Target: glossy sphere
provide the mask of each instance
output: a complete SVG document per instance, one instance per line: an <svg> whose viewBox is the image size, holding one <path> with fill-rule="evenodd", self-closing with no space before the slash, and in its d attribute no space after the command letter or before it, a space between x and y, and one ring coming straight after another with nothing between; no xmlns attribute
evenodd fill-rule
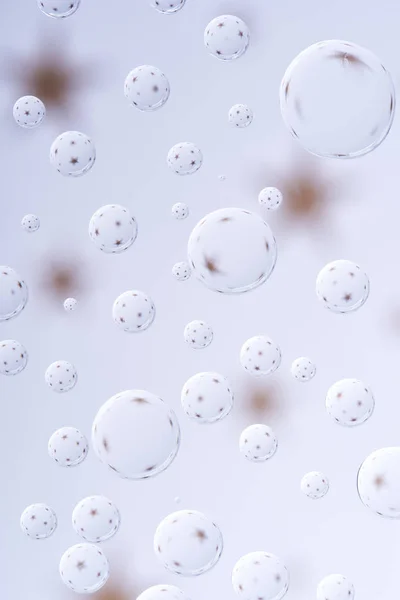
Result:
<svg viewBox="0 0 400 600"><path fill-rule="evenodd" d="M166 14L172 14L182 9L184 5L186 0L151 0L151 6L155 8L159 12ZM165 600L169 600L167 597Z"/></svg>
<svg viewBox="0 0 400 600"><path fill-rule="evenodd" d="M167 163L170 169L175 173L182 176L192 174L199 170L203 161L203 156L201 150L194 144L190 142L182 142L173 146L169 151L167 157Z"/></svg>
<svg viewBox="0 0 400 600"><path fill-rule="evenodd" d="M316 367L314 363L310 359L306 357L299 357L292 362L291 369L291 373L294 378L298 381L303 382L307 382L314 378L316 371Z"/></svg>
<svg viewBox="0 0 400 600"><path fill-rule="evenodd" d="M182 220L187 218L189 214L189 208L185 203L177 202L179 203L175 203L172 207L172 216L174 217L178 220Z"/></svg>
<svg viewBox="0 0 400 600"><path fill-rule="evenodd" d="M63 176L74 177L78 177L83 175L89 171L93 166L96 158L96 153L94 145L90 138L86 135L82 133L74 131L69 131L58 136L51 146L50 153L50 162Z"/></svg>
<svg viewBox="0 0 400 600"><path fill-rule="evenodd" d="M235 127L242 128L248 127L252 123L253 117L253 112L247 105L241 104L237 104L232 106L228 114L228 119L230 124Z"/></svg>
<svg viewBox="0 0 400 600"><path fill-rule="evenodd" d="M165 404L162 399L149 392L142 390L128 390L112 397L101 407L94 420L92 431L92 439L94 450L102 462L122 477L135 480L151 477L160 473L170 465L178 452L180 441L180 429L174 411Z"/></svg>
<svg viewBox="0 0 400 600"><path fill-rule="evenodd" d="M18 99L14 105L13 110L13 115L17 124L23 128L31 129L40 125L45 117L46 111L44 104L40 99L34 96L25 96Z"/></svg>
<svg viewBox="0 0 400 600"><path fill-rule="evenodd" d="M79 7L80 3L80 0L38 0L38 5L41 11L46 15L53 18L65 18L75 13Z"/></svg>
<svg viewBox="0 0 400 600"><path fill-rule="evenodd" d="M62 360L52 363L47 369L45 375L45 381L53 391L60 393L67 392L75 387L77 380L77 372L74 366L67 361Z"/></svg>
<svg viewBox="0 0 400 600"><path fill-rule="evenodd" d="M24 346L16 340L4 340L0 342L0 374L11 376L18 374L25 369L28 361L28 354Z"/></svg>
<svg viewBox="0 0 400 600"><path fill-rule="evenodd" d="M317 296L323 303L326 308L336 313L345 313L354 311L363 306L369 295L369 279L366 273L361 270L359 266L352 262L347 260L337 260L326 265L319 273L316 282L316 290Z"/></svg>
<svg viewBox="0 0 400 600"><path fill-rule="evenodd" d="M109 564L107 558L97 545L85 543L72 546L61 557L59 568L61 578L65 585L75 592L83 594L86 593L93 593L102 588L109 578Z"/></svg>
<svg viewBox="0 0 400 600"><path fill-rule="evenodd" d="M234 397L228 380L223 376L214 372L202 372L193 376L184 384L181 394L181 401L184 412L190 418L195 420L200 423L212 423L221 420L229 414L233 406Z"/></svg>
<svg viewBox="0 0 400 600"><path fill-rule="evenodd" d="M262 189L258 196L258 200L259 204L268 210L272 211L277 210L280 206L282 202L283 197L281 191L274 187L267 187Z"/></svg>
<svg viewBox="0 0 400 600"><path fill-rule="evenodd" d="M272 339L266 336L255 336L246 341L242 347L240 355L240 361L243 368L250 374L257 377L271 374L280 366L281 360L281 352L279 347L274 343Z"/></svg>
<svg viewBox="0 0 400 600"><path fill-rule="evenodd" d="M184 338L186 342L191 348L196 349L201 349L205 348L210 345L213 339L213 332L211 327L206 323L202 321L195 320L187 324L184 330Z"/></svg>
<svg viewBox="0 0 400 600"><path fill-rule="evenodd" d="M299 54L288 67L281 84L280 95L281 112L288 129L306 150L320 156L334 158L350 158L364 155L373 150L385 139L392 125L395 107L395 92L391 76L373 53L366 49L351 43L337 40L330 40L314 44Z"/></svg>
<svg viewBox="0 0 400 600"><path fill-rule="evenodd" d="M89 235L94 244L101 250L106 253L121 253L130 247L134 242L137 236L137 223L125 207L118 205L106 205L97 210L90 219L89 226Z"/></svg>
<svg viewBox="0 0 400 600"><path fill-rule="evenodd" d="M155 307L150 297L141 291L135 290L129 290L120 295L115 301L113 305L112 314L113 319L117 326L125 332L134 333L146 330L153 322L155 317Z"/></svg>
<svg viewBox="0 0 400 600"><path fill-rule="evenodd" d="M86 437L77 429L73 427L62 427L53 433L48 442L48 452L50 457L61 467L71 467L76 466L82 462L86 457L88 452L88 443Z"/></svg>
<svg viewBox="0 0 400 600"><path fill-rule="evenodd" d="M75 298L68 298L64 301L63 306L65 310L65 311L70 312L74 311L77 307L78 302L77 301Z"/></svg>
<svg viewBox="0 0 400 600"><path fill-rule="evenodd" d="M93 496L82 499L75 507L72 514L72 522L74 530L86 541L95 543L105 541L113 537L119 528L120 522L120 514L116 506L104 496Z"/></svg>
<svg viewBox="0 0 400 600"><path fill-rule="evenodd" d="M400 447L388 447L376 451L369 455L359 468L357 485L359 496L364 505L377 514L383 517L394 519L400 519Z"/></svg>
<svg viewBox="0 0 400 600"><path fill-rule="evenodd" d="M349 427L360 425L370 418L373 412L375 403L373 395L370 389L361 381L354 379L345 379L337 382L329 388L326 398L326 408L328 413L335 421L341 425Z"/></svg>
<svg viewBox="0 0 400 600"><path fill-rule="evenodd" d="M138 596L137 600L190 600L188 596L181 590L175 586L162 584L150 587Z"/></svg>
<svg viewBox="0 0 400 600"><path fill-rule="evenodd" d="M230 61L238 58L244 54L248 47L250 39L250 33L246 24L238 17L230 15L223 15L214 19L207 25L204 35L204 42L206 47L211 54L217 58L224 61Z"/></svg>
<svg viewBox="0 0 400 600"><path fill-rule="evenodd" d="M301 482L301 491L311 499L319 499L325 496L329 489L329 482L326 476L322 473L315 471L307 473L302 479Z"/></svg>
<svg viewBox="0 0 400 600"><path fill-rule="evenodd" d="M345 577L339 574L333 574L324 578L319 584L317 588L317 600L353 600L355 593L353 584Z"/></svg>
<svg viewBox="0 0 400 600"><path fill-rule="evenodd" d="M242 557L236 564L232 573L232 582L233 588L237 595L243 600L277 600L281 600L285 595L288 590L289 584L289 574L286 567L279 558L272 554L264 552L252 552Z"/></svg>
<svg viewBox="0 0 400 600"><path fill-rule="evenodd" d="M47 538L53 534L57 526L57 518L54 510L45 504L39 503L28 506L23 512L20 519L20 525L23 532L29 537L35 539L43 539Z"/></svg>
<svg viewBox="0 0 400 600"><path fill-rule="evenodd" d="M229 294L246 292L257 287L266 281L271 275L275 265L277 256L276 242L269 225L257 215L245 210L234 208L224 208L211 213L205 217L196 225L191 234L188 243L188 258L195 275L211 290Z"/></svg>
<svg viewBox="0 0 400 600"><path fill-rule="evenodd" d="M172 275L179 281L185 281L189 279L191 275L191 269L189 263L185 261L183 261L175 264L172 269Z"/></svg>
<svg viewBox="0 0 400 600"><path fill-rule="evenodd" d="M240 450L244 457L253 462L262 462L267 460L275 454L278 444L276 436L271 428L263 424L256 424L248 427L243 431L240 437L239 444Z"/></svg>
<svg viewBox="0 0 400 600"><path fill-rule="evenodd" d="M13 269L7 266L0 266L0 322L11 319L19 314L25 307L28 300L28 289L25 283Z"/></svg>
<svg viewBox="0 0 400 600"><path fill-rule="evenodd" d="M23 217L23 218L21 222L21 227L28 233L37 231L40 227L40 221L38 217L36 215L32 214L28 214Z"/></svg>
<svg viewBox="0 0 400 600"><path fill-rule="evenodd" d="M154 538L154 547L156 555L168 570L174 573L185 576L196 576L210 570L218 561L221 555L223 547L222 535L217 525L199 511L183 510L171 514L162 521L157 528Z"/></svg>
<svg viewBox="0 0 400 600"><path fill-rule="evenodd" d="M162 71L156 67L148 65L142 65L132 70L126 78L124 88L125 96L131 104L141 111L147 112L156 110L160 108L165 104L169 97L170 92L170 88L168 80Z"/></svg>

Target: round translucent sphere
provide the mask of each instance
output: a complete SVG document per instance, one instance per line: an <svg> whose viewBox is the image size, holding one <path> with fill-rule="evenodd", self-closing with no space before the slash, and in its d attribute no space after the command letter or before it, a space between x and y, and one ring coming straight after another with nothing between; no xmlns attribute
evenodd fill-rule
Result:
<svg viewBox="0 0 400 600"><path fill-rule="evenodd" d="M62 427L54 432L50 438L48 444L48 452L50 457L61 467L71 467L76 466L82 462L86 457L88 452L88 443L86 437L77 429L73 427Z"/></svg>
<svg viewBox="0 0 400 600"><path fill-rule="evenodd" d="M0 373L9 376L17 375L24 370L28 362L28 354L24 346L16 340L4 340L0 342Z"/></svg>
<svg viewBox="0 0 400 600"><path fill-rule="evenodd" d="M137 290L129 290L120 295L113 304L112 315L114 321L119 328L126 332L133 333L146 330L153 322L156 314L155 307L150 297L146 294Z"/></svg>
<svg viewBox="0 0 400 600"><path fill-rule="evenodd" d="M220 558L223 547L223 540L221 532L217 525L203 514L197 511L183 510L171 514L162 521L157 528L154 538L154 550L159 559L170 572L185 576L197 576L213 568Z"/></svg>
<svg viewBox="0 0 400 600"><path fill-rule="evenodd" d="M176 218L178 220L183 220L187 218L189 214L189 208L185 203L177 202L179 203L175 203L172 207L172 216Z"/></svg>
<svg viewBox="0 0 400 600"><path fill-rule="evenodd" d="M236 564L232 573L232 583L235 593L243 600L281 600L285 595L289 587L289 574L286 567L279 558L272 554L258 551L250 553L242 557Z"/></svg>
<svg viewBox="0 0 400 600"><path fill-rule="evenodd" d="M184 338L186 342L191 348L196 349L203 349L210 345L213 339L213 330L207 323L203 321L196 320L187 324L184 330Z"/></svg>
<svg viewBox="0 0 400 600"><path fill-rule="evenodd" d="M344 379L337 382L330 387L327 393L326 400L326 408L328 413L335 421L341 425L349 427L360 425L370 418L374 410L375 401L371 390L362 382L356 379Z"/></svg>
<svg viewBox="0 0 400 600"><path fill-rule="evenodd" d="M193 376L184 384L181 394L181 401L184 412L190 418L195 420L200 423L212 423L220 420L227 416L233 408L234 396L228 381L224 376L214 372L202 372Z"/></svg>
<svg viewBox="0 0 400 600"><path fill-rule="evenodd" d="M173 461L178 451L180 443L180 429L174 411L167 406L162 399L147 391L141 390L128 390L113 396L101 407L94 420L92 431L92 439L94 449L101 461L123 478L137 480L154 476L165 470Z"/></svg>
<svg viewBox="0 0 400 600"><path fill-rule="evenodd" d="M282 194L278 188L272 187L267 187L262 189L258 197L258 201L260 205L271 211L277 210L280 206L283 198Z"/></svg>
<svg viewBox="0 0 400 600"><path fill-rule="evenodd" d="M66 312L70 312L75 311L75 310L77 307L78 301L74 298L68 298L64 301L63 306Z"/></svg>
<svg viewBox="0 0 400 600"><path fill-rule="evenodd" d="M137 600L190 600L188 596L180 589L175 586L171 585L167 585L163 584L150 587L144 591L138 596Z"/></svg>
<svg viewBox="0 0 400 600"><path fill-rule="evenodd" d="M89 171L93 166L96 158L96 153L94 145L90 138L86 135L82 133L74 131L68 131L57 137L50 149L50 162L63 176L74 177L78 177L83 175Z"/></svg>
<svg viewBox="0 0 400 600"><path fill-rule="evenodd" d="M23 512L20 519L20 525L23 532L29 537L35 539L45 539L52 535L56 529L57 525L57 518L54 510L45 504L41 503L28 506Z"/></svg>
<svg viewBox="0 0 400 600"><path fill-rule="evenodd" d="M338 260L327 264L319 273L316 282L316 290L317 296L323 303L326 308L336 313L345 313L354 311L362 307L368 298L369 294L369 279L366 273L356 264L351 261L345 260Z"/></svg>
<svg viewBox="0 0 400 600"><path fill-rule="evenodd" d="M199 170L202 165L203 157L201 150L194 144L190 142L182 142L173 146L169 151L167 157L167 163L170 169L177 174L182 176L192 174Z"/></svg>
<svg viewBox="0 0 400 600"><path fill-rule="evenodd" d="M238 17L230 15L223 15L213 19L206 27L204 35L204 42L206 47L211 54L220 60L229 61L236 59L243 55L246 51L248 47L250 39L250 33L246 24Z"/></svg>
<svg viewBox="0 0 400 600"><path fill-rule="evenodd" d="M211 213L205 217L196 225L191 234L188 243L188 258L196 276L201 281L211 290L229 294L246 292L259 286L269 278L275 266L277 255L276 241L268 224L257 215L246 210L235 208L224 208Z"/></svg>
<svg viewBox="0 0 400 600"><path fill-rule="evenodd" d="M240 356L240 361L243 368L250 374L257 377L271 374L281 365L281 352L279 346L274 343L272 339L266 336L256 336L247 340L242 346Z"/></svg>
<svg viewBox="0 0 400 600"><path fill-rule="evenodd" d="M172 14L182 9L184 5L186 0L151 0L151 6L161 13L168 14ZM167 597L165 600L169 600Z"/></svg>
<svg viewBox="0 0 400 600"><path fill-rule="evenodd" d="M13 115L17 124L23 128L31 129L40 125L45 117L46 113L45 105L43 103L40 99L34 96L25 96L18 99L14 105L13 110Z"/></svg>
<svg viewBox="0 0 400 600"><path fill-rule="evenodd" d="M278 444L276 435L270 427L263 424L255 424L244 429L240 437L239 444L240 450L246 459L253 462L264 462L273 456L277 449Z"/></svg>
<svg viewBox="0 0 400 600"><path fill-rule="evenodd" d="M369 455L362 464L359 470L357 484L359 496L364 505L382 517L396 519L400 519L400 447L388 447L376 451Z"/></svg>
<svg viewBox="0 0 400 600"><path fill-rule="evenodd" d="M29 233L37 231L40 227L40 221L38 217L36 215L32 214L28 214L23 217L21 224L22 229Z"/></svg>
<svg viewBox="0 0 400 600"><path fill-rule="evenodd" d="M241 104L237 104L232 106L228 114L228 119L230 124L235 127L242 128L248 127L252 123L253 117L253 112L247 105Z"/></svg>
<svg viewBox="0 0 400 600"><path fill-rule="evenodd" d="M316 366L309 358L305 357L299 357L292 362L291 369L291 373L294 378L298 381L303 382L307 382L314 378L316 371Z"/></svg>
<svg viewBox="0 0 400 600"><path fill-rule="evenodd" d="M28 289L25 283L13 269L7 266L0 266L0 322L8 320L18 315L25 307L28 300Z"/></svg>
<svg viewBox="0 0 400 600"><path fill-rule="evenodd" d="M172 276L179 281L185 281L189 279L191 275L191 269L189 264L187 261L183 261L175 264L172 269Z"/></svg>
<svg viewBox="0 0 400 600"><path fill-rule="evenodd" d="M307 473L302 479L301 482L301 491L307 496L312 499L319 499L325 496L329 489L329 482L326 476L320 472L315 471Z"/></svg>
<svg viewBox="0 0 400 600"><path fill-rule="evenodd" d="M364 155L373 150L385 139L392 125L395 107L395 91L391 76L374 54L366 49L348 42L337 40L329 40L312 45L299 54L289 66L282 80L280 91L280 100L282 116L289 130L305 149L318 156L336 158L350 158Z"/></svg>
<svg viewBox="0 0 400 600"><path fill-rule="evenodd" d="M77 380L77 371L73 364L72 364L67 361L61 360L53 363L48 367L45 373L45 381L52 390L59 393L67 392L75 387Z"/></svg>
<svg viewBox="0 0 400 600"><path fill-rule="evenodd" d="M353 584L345 577L339 574L333 574L322 579L317 588L317 600L353 600L355 593Z"/></svg>
<svg viewBox="0 0 400 600"><path fill-rule="evenodd" d="M127 76L125 80L124 89L125 96L131 104L141 111L148 112L156 110L162 107L168 100L170 93L170 86L167 78L159 68L148 65L143 65L133 69Z"/></svg>
<svg viewBox="0 0 400 600"><path fill-rule="evenodd" d="M85 498L79 502L75 507L72 514L72 522L75 532L86 541L96 543L108 540L115 535L119 528L120 522L120 514L118 509L110 500L103 496L98 495Z"/></svg>
<svg viewBox="0 0 400 600"><path fill-rule="evenodd" d="M82 594L87 593L94 593L103 587L108 580L110 570L107 558L97 545L88 543L82 543L70 547L63 555L60 560L59 569L61 578L65 585L75 592Z"/></svg>
<svg viewBox="0 0 400 600"><path fill-rule="evenodd" d="M80 0L37 0L40 10L46 15L53 18L65 18L75 13L79 7L80 3Z"/></svg>
<svg viewBox="0 0 400 600"><path fill-rule="evenodd" d="M101 250L106 253L121 253L130 247L136 239L138 230L136 221L125 207L118 205L107 205L98 209L91 218L89 224L89 235L94 244Z"/></svg>

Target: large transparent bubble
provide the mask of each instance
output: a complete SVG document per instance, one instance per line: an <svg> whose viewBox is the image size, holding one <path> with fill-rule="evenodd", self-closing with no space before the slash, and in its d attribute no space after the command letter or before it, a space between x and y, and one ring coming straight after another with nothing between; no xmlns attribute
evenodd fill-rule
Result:
<svg viewBox="0 0 400 600"><path fill-rule="evenodd" d="M336 158L352 158L369 153L382 143L391 128L395 109L395 92L391 76L375 55L367 49L345 41L331 40L317 43L302 51L288 67L282 81L280 91L280 100L282 116L288 128L306 150L318 156Z"/></svg>
<svg viewBox="0 0 400 600"><path fill-rule="evenodd" d="M367 457L359 469L357 485L360 498L363 503L374 512L383 517L395 519L400 519L400 447L389 447L375 451Z"/></svg>

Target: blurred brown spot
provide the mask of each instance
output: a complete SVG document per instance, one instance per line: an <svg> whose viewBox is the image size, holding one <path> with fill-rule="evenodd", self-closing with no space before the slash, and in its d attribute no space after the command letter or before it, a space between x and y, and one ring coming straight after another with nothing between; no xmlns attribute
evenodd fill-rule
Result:
<svg viewBox="0 0 400 600"><path fill-rule="evenodd" d="M82 268L80 263L72 261L55 261L48 264L45 270L43 280L43 287L46 292L58 301L67 297L78 295L81 296L83 285Z"/></svg>
<svg viewBox="0 0 400 600"><path fill-rule="evenodd" d="M254 383L246 381L243 386L242 392L240 395L242 399L241 406L243 412L255 422L259 420L266 421L279 417L282 412L283 406L283 398L280 387L276 381L271 381L267 383L261 382Z"/></svg>
<svg viewBox="0 0 400 600"><path fill-rule="evenodd" d="M323 215L326 209L330 199L330 187L315 163L311 169L311 165L304 162L290 171L286 177L282 177L278 186L283 195L282 211L287 218L295 220L319 220Z"/></svg>
<svg viewBox="0 0 400 600"><path fill-rule="evenodd" d="M110 583L107 585L93 596L97 600L131 600L137 596L134 593L132 596L132 590L127 591L127 588L120 587Z"/></svg>

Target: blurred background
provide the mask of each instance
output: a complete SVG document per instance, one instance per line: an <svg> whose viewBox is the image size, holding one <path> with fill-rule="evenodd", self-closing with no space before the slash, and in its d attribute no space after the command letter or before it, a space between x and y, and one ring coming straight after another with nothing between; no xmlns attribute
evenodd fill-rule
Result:
<svg viewBox="0 0 400 600"><path fill-rule="evenodd" d="M123 515L120 532L102 546L111 563L111 577L105 588L94 596L100 600L132 600L149 585L166 582L182 587L193 600L234 599L230 578L233 565L245 553L262 549L280 556L292 575L287 600L311 600L319 580L331 573L342 573L355 584L357 599L393 600L398 588L399 524L375 516L360 503L355 480L359 465L373 449L399 444L398 368L400 344L399 228L400 126L398 115L386 141L370 155L351 161L318 160L304 154L290 137L281 120L278 91L285 68L302 49L322 39L344 39L367 47L382 60L398 87L400 42L398 27L400 7L388 0L374 4L359 0L262 2L258 0L187 0L184 9L173 15L158 14L146 0L107 2L83 0L75 16L59 21L44 17L33 0L13 0L3 9L0 27L1 212L0 221L0 263L14 268L28 284L31 299L19 317L0 325L0 339L16 339L26 346L30 359L26 370L16 377L1 377L1 586L0 595L7 600L66 600L74 598L58 577L58 562L64 550L79 541L72 528L71 513L76 503L85 496L102 493L114 501ZM138 388L159 394L177 413L183 433L179 456L163 474L145 481L129 482L106 470L91 451L85 463L73 469L60 469L47 455L47 439L60 426L75 426L90 438L91 423L99 407L116 392ZM193 226L209 211L228 206L242 207L267 217L277 239L279 257L271 279L255 291L236 297L214 294L193 278L180 284L171 277L172 264L186 258L186 242ZM226 547L217 567L195 579L183 579L166 572L153 554L153 535L158 522L169 513L185 508L203 511L221 527ZM371 280L371 296L359 313L332 315L319 304L314 291L317 272L329 261L342 258L353 260L366 270ZM180 407L180 390L189 376L208 369L228 376L235 391L235 409L222 423L201 426L188 420ZM331 384L345 377L359 378L372 387L376 402L375 414L365 425L350 431L335 424L325 412L325 395ZM138 222L139 234L133 246L121 255L104 255L90 241L87 230L90 217L100 206L111 203L126 205ZM96 143L97 161L90 174L78 179L63 178L49 165L49 147L57 135L69 129L85 132ZM203 30L212 17L235 13L250 27L251 43L247 53L239 60L225 64L208 55L203 43ZM127 72L142 64L156 65L167 75L171 86L171 98L159 112L144 114L129 106L122 89ZM148 292L157 307L155 323L142 334L128 335L115 327L110 313L117 295L134 288ZM254 382L241 371L239 353L243 341L256 334L267 334L282 347L283 361L275 375ZM238 439L243 427L256 422L273 426L280 444L275 458L262 464L249 463L239 454ZM42 501L55 508L59 523L56 533L45 541L32 541L21 533L18 520L25 506ZM182 141L193 141L203 150L204 166L193 176L180 178L170 172L165 161L170 146ZM13 121L12 106L24 94L35 94L45 102L48 117L37 130L22 130ZM67 394L55 394L45 384L44 371L55 360L70 360L78 370L78 385ZM204 319L214 328L214 342L198 352L184 345L183 328L192 319ZM325 472L332 486L327 496L316 503L300 493L300 478L311 469ZM256 198L264 186L278 186L285 196L281 210L272 216L261 211ZM303 386L290 376L290 365L297 356L308 356L318 365L316 378ZM227 112L234 103L247 103L256 115L249 129L237 130L228 125ZM26 213L38 214L42 228L33 235L21 230L20 221ZM185 221L173 220L170 209L175 202L187 202L191 213ZM66 314L61 302L71 295L80 301L76 312Z"/></svg>

